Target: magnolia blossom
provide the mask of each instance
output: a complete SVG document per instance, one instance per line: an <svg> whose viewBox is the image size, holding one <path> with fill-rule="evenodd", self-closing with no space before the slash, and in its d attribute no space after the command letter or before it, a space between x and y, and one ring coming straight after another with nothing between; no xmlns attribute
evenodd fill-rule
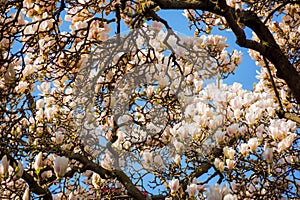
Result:
<svg viewBox="0 0 300 200"><path fill-rule="evenodd" d="M44 105L44 99L38 99L36 102L36 108L38 109L42 109Z"/></svg>
<svg viewBox="0 0 300 200"><path fill-rule="evenodd" d="M112 169L112 159L110 155L109 154L105 154L104 159L103 157L103 161L102 159L100 163L101 167L102 167L108 170Z"/></svg>
<svg viewBox="0 0 300 200"><path fill-rule="evenodd" d="M92 178L92 184L95 188L96 189L100 189L102 185L105 181L105 180L101 178L99 174L95 173L93 173Z"/></svg>
<svg viewBox="0 0 300 200"><path fill-rule="evenodd" d="M27 187L22 197L22 200L30 200L30 191L29 187Z"/></svg>
<svg viewBox="0 0 300 200"><path fill-rule="evenodd" d="M161 30L164 26L162 23L155 21L153 21L152 24L151 29L157 32Z"/></svg>
<svg viewBox="0 0 300 200"><path fill-rule="evenodd" d="M267 147L265 147L265 149L263 153L263 155L264 159L268 162L266 163L272 163L273 159L273 148Z"/></svg>
<svg viewBox="0 0 300 200"><path fill-rule="evenodd" d="M295 139L296 135L295 134L291 134L285 138L280 142L279 141L277 151L280 153L290 147Z"/></svg>
<svg viewBox="0 0 300 200"><path fill-rule="evenodd" d="M210 190L207 194L207 199L210 200L220 200L222 199L222 195L220 187L217 183L215 186L211 187L210 186Z"/></svg>
<svg viewBox="0 0 300 200"><path fill-rule="evenodd" d="M52 171L48 170L43 172L42 172L41 176L43 179L48 178L50 178L52 175Z"/></svg>
<svg viewBox="0 0 300 200"><path fill-rule="evenodd" d="M176 152L180 153L183 149L184 148L184 144L180 142L179 143L176 139L174 142L175 143L173 143L176 150Z"/></svg>
<svg viewBox="0 0 300 200"><path fill-rule="evenodd" d="M221 171L222 172L223 172L225 167L224 163L221 159L217 158L215 158L214 163L215 167Z"/></svg>
<svg viewBox="0 0 300 200"><path fill-rule="evenodd" d="M171 193L174 193L178 191L179 187L179 181L180 180L176 179L173 178L169 183L169 187L171 191Z"/></svg>
<svg viewBox="0 0 300 200"><path fill-rule="evenodd" d="M50 83L48 82L43 82L42 84L37 86L38 89L44 94L48 93L48 92L50 88Z"/></svg>
<svg viewBox="0 0 300 200"><path fill-rule="evenodd" d="M61 157L59 156L58 155L54 161L54 171L56 174L56 176L61 178L62 177L65 175L67 167L68 167L69 158L68 158L64 156Z"/></svg>
<svg viewBox="0 0 300 200"><path fill-rule="evenodd" d="M210 190L207 194L207 199L210 200L221 200L231 192L227 185L223 185L222 188L221 188L219 184L216 184L212 187L210 187Z"/></svg>
<svg viewBox="0 0 300 200"><path fill-rule="evenodd" d="M179 165L181 160L181 156L177 154L173 157L174 162Z"/></svg>
<svg viewBox="0 0 300 200"><path fill-rule="evenodd" d="M231 147L227 147L227 146L223 148L224 155L228 158L230 159L234 159L235 150Z"/></svg>
<svg viewBox="0 0 300 200"><path fill-rule="evenodd" d="M162 157L160 155L156 155L154 158L154 164L160 168L160 169L164 168L164 163Z"/></svg>
<svg viewBox="0 0 300 200"><path fill-rule="evenodd" d="M146 94L149 99L152 95L154 91L154 87L151 85L147 87L146 90Z"/></svg>
<svg viewBox="0 0 300 200"><path fill-rule="evenodd" d="M249 151L249 145L245 143L242 143L240 146L240 150L241 154L245 156L248 155Z"/></svg>
<svg viewBox="0 0 300 200"><path fill-rule="evenodd" d="M226 164L229 170L232 170L234 167L235 161L230 159L226 159Z"/></svg>
<svg viewBox="0 0 300 200"><path fill-rule="evenodd" d="M186 192L188 192L190 198L191 197L196 196L197 190L197 184L193 183L189 185L188 184Z"/></svg>
<svg viewBox="0 0 300 200"><path fill-rule="evenodd" d="M256 122L256 116L254 112L247 112L245 118L246 118L246 122L251 126L252 125Z"/></svg>
<svg viewBox="0 0 300 200"><path fill-rule="evenodd" d="M41 151L36 157L35 161L34 166L33 166L36 171L39 171L42 166L43 168L43 154Z"/></svg>
<svg viewBox="0 0 300 200"><path fill-rule="evenodd" d="M250 148L251 153L252 152L255 152L257 147L259 144L258 139L256 138L250 138L248 142L249 143L247 143Z"/></svg>
<svg viewBox="0 0 300 200"><path fill-rule="evenodd" d="M143 158L146 163L149 164L153 163L153 153L148 150L145 150L142 155Z"/></svg>
<svg viewBox="0 0 300 200"><path fill-rule="evenodd" d="M56 135L55 140L57 144L62 144L64 138L64 134L62 132L58 131L57 133L56 131Z"/></svg>
<svg viewBox="0 0 300 200"><path fill-rule="evenodd" d="M223 200L238 200L237 196L236 195L228 194L224 196Z"/></svg>
<svg viewBox="0 0 300 200"><path fill-rule="evenodd" d="M29 84L29 83L22 81L21 80L15 89L17 93L22 93L28 88Z"/></svg>
<svg viewBox="0 0 300 200"><path fill-rule="evenodd" d="M57 110L55 107L46 107L44 113L44 114L48 121L49 119L49 121L52 120Z"/></svg>
<svg viewBox="0 0 300 200"><path fill-rule="evenodd" d="M2 158L0 165L0 177L3 176L5 176L8 172L9 164L9 160L8 162L7 157L5 154Z"/></svg>
<svg viewBox="0 0 300 200"><path fill-rule="evenodd" d="M76 199L74 193L72 191L69 195L68 200L75 200Z"/></svg>
<svg viewBox="0 0 300 200"><path fill-rule="evenodd" d="M223 142L226 137L225 133L223 131L219 130L217 130L214 135L214 139L215 139L217 144L219 144Z"/></svg>
<svg viewBox="0 0 300 200"><path fill-rule="evenodd" d="M18 178L22 177L24 170L24 168L22 162L18 160L17 163L18 161L18 171L16 173L16 177Z"/></svg>

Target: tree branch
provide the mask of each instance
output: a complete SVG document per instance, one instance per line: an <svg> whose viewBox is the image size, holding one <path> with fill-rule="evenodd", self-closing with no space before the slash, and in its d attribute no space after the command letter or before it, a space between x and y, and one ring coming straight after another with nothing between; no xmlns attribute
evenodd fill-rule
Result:
<svg viewBox="0 0 300 200"><path fill-rule="evenodd" d="M129 178L123 171L119 170L112 170L112 171L105 169L87 158L79 154L75 153L67 152L63 152L63 156L64 155L71 159L74 159L84 164L86 170L90 170L95 172L99 174L101 178L106 179L113 178L117 178L124 186L128 192L128 194L132 196L135 199L142 200L146 200L146 196L133 184Z"/></svg>
<svg viewBox="0 0 300 200"><path fill-rule="evenodd" d="M52 200L52 196L51 193L48 188L43 187L38 184L30 174L25 171L24 171L21 178L28 184L30 191L31 191L36 194L41 195L42 195L44 199L51 200ZM18 164L16 160L11 156L9 154L5 154L3 151L1 154L0 152L0 157L2 157L5 155L7 156L7 160L8 159L11 166L17 166Z"/></svg>

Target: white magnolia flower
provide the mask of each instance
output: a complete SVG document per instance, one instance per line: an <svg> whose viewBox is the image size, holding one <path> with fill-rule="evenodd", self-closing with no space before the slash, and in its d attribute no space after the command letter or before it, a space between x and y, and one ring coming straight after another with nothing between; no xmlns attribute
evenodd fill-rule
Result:
<svg viewBox="0 0 300 200"><path fill-rule="evenodd" d="M18 160L17 163L18 161L18 170L16 174L17 179L18 178L22 177L24 170L24 168L22 162Z"/></svg>
<svg viewBox="0 0 300 200"><path fill-rule="evenodd" d="M61 156L57 156L54 162L54 172L55 172L57 177L63 177L65 175L67 167L68 167L69 158L68 158L64 156L60 157Z"/></svg>
<svg viewBox="0 0 300 200"><path fill-rule="evenodd" d="M29 200L30 198L30 192L29 187L27 187L22 197L22 200Z"/></svg>
<svg viewBox="0 0 300 200"><path fill-rule="evenodd" d="M272 163L273 159L273 149L274 148L266 147L264 152L263 155L264 159L268 162L266 163Z"/></svg>
<svg viewBox="0 0 300 200"><path fill-rule="evenodd" d="M17 93L22 93L28 88L29 84L29 83L22 81L20 81L18 85L17 85L15 89Z"/></svg>
<svg viewBox="0 0 300 200"><path fill-rule="evenodd" d="M0 165L0 177L2 176L6 176L4 175L7 174L9 166L9 161L8 163L7 157L5 154L2 158Z"/></svg>
<svg viewBox="0 0 300 200"><path fill-rule="evenodd" d="M179 187L179 180L178 179L174 179L174 178L170 181L169 186L169 187L171 191L171 193L174 193L178 191Z"/></svg>
<svg viewBox="0 0 300 200"><path fill-rule="evenodd" d="M258 139L256 138L250 138L248 142L248 146L250 147L250 151L253 152L255 152L257 147L259 144Z"/></svg>
<svg viewBox="0 0 300 200"><path fill-rule="evenodd" d="M193 197L196 196L197 190L197 185L194 183L189 185L188 184L186 192L188 192L189 196L189 197Z"/></svg>
<svg viewBox="0 0 300 200"><path fill-rule="evenodd" d="M42 161L43 157L43 153L41 151L36 157L35 162L33 168L34 166L34 169L38 171L43 165L43 159Z"/></svg>

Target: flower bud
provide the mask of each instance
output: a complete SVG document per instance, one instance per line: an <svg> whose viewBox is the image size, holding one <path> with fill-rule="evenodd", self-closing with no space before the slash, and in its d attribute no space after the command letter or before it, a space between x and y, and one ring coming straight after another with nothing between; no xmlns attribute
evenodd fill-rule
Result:
<svg viewBox="0 0 300 200"><path fill-rule="evenodd" d="M171 193L174 193L178 191L179 187L179 180L178 179L174 179L174 178L170 181L169 186L169 187L171 191Z"/></svg>
<svg viewBox="0 0 300 200"><path fill-rule="evenodd" d="M36 159L34 164L34 168L38 173L40 169L43 165L43 161L42 158L43 160L43 155L41 151L36 157Z"/></svg>
<svg viewBox="0 0 300 200"><path fill-rule="evenodd" d="M0 165L0 177L6 176L8 172L9 163L7 159L7 157L5 154L2 158Z"/></svg>
<svg viewBox="0 0 300 200"><path fill-rule="evenodd" d="M64 176L66 172L66 170L68 166L69 159L67 157L63 156L64 157L57 156L54 162L54 171L56 175L56 176L60 178Z"/></svg>
<svg viewBox="0 0 300 200"><path fill-rule="evenodd" d="M22 197L22 200L30 200L30 192L29 187L27 187Z"/></svg>
<svg viewBox="0 0 300 200"><path fill-rule="evenodd" d="M18 164L16 172L16 176L17 178L21 178L23 174L24 170L24 168L22 162L18 160L18 162L17 160Z"/></svg>
<svg viewBox="0 0 300 200"><path fill-rule="evenodd" d="M186 192L188 192L189 196L189 197L193 197L196 196L197 190L197 185L194 183L189 185L188 184Z"/></svg>
<svg viewBox="0 0 300 200"><path fill-rule="evenodd" d="M266 163L272 163L273 159L273 149L274 148L266 147L264 152L263 155L264 159L268 162Z"/></svg>

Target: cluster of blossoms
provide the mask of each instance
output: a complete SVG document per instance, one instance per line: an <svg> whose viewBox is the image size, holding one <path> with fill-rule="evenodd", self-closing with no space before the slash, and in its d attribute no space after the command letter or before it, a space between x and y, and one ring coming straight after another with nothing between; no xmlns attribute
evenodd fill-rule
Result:
<svg viewBox="0 0 300 200"><path fill-rule="evenodd" d="M0 82L1 118L0 131L1 135L0 148L0 198L28 200L42 196L46 199L106 198L131 197L136 194L149 195L161 194L168 199L200 199L219 200L252 199L258 196L268 199L281 196L299 197L299 132L297 123L278 114L279 107L286 111L299 114L299 105L291 98L289 89L284 82L276 77L275 66L267 63L258 52L249 51L250 56L262 67L257 77L259 81L250 92L237 83L226 85L221 79L231 74L241 62L241 52L235 50L229 52L225 37L217 35L200 35L200 31L210 32L212 27L228 28L224 18L208 12L199 13L193 10L184 10L184 16L198 28L194 37L185 37L174 33L155 13L158 9L153 1L103 1L81 0L77 2L25 0L20 7L19 2L0 1ZM279 22L268 20L266 24L274 34L275 39L298 70L299 57L295 56L299 49L299 4L290 4L280 10L283 19ZM259 8L266 8L266 12L258 11L259 16L267 17L274 5L253 2L252 6L243 1L227 0L227 5L235 10ZM117 23L118 34L121 19L130 27L137 27L129 33L111 38L111 23ZM151 17L165 24L153 21L151 27L143 22ZM200 21L208 26L203 29L197 25ZM269 76L274 77L275 89ZM227 184L214 184L225 180ZM253 41L258 41L258 37L254 35ZM108 19L115 13L115 19Z"/></svg>
<svg viewBox="0 0 300 200"><path fill-rule="evenodd" d="M223 199L228 200L237 200L237 196L232 194L232 192L228 186L224 185L223 184L222 189L219 184L215 184L214 186L211 186L204 196L206 199L211 200L219 200ZM194 179L193 183L187 186L186 192L188 193L189 199L196 199L195 196L196 198L198 192L201 193L206 190L205 187L205 186L195 184L196 180ZM176 194L180 189L179 179L172 179L169 183L169 187L171 191L171 195L175 197L176 199ZM174 198L170 197L167 197L166 200L171 200Z"/></svg>

